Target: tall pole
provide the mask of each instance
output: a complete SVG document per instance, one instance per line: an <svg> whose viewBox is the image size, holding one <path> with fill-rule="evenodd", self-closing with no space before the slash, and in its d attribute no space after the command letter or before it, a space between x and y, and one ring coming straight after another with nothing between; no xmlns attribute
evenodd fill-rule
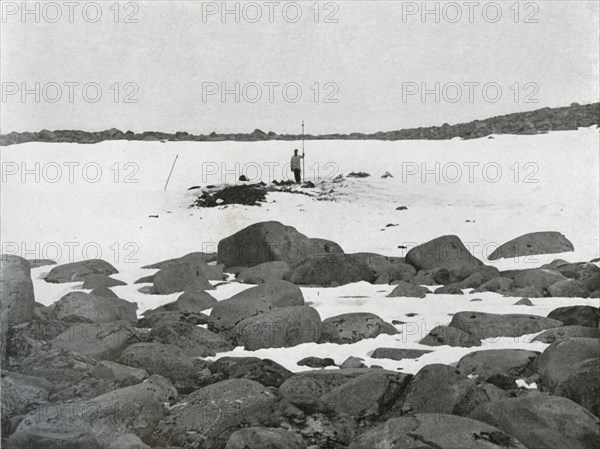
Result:
<svg viewBox="0 0 600 449"><path fill-rule="evenodd" d="M303 162L302 176L303 184L305 181L305 162L304 139L304 120L302 120L302 149L303 153L302 164Z"/></svg>
<svg viewBox="0 0 600 449"><path fill-rule="evenodd" d="M177 154L172 165L170 172L165 184L164 191L166 191L170 178L173 172L173 170L175 166L175 164L178 158L178 154Z"/></svg>

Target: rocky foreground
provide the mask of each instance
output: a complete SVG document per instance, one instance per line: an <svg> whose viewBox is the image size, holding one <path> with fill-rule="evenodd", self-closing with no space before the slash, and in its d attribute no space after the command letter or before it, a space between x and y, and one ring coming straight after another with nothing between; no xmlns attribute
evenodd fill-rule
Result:
<svg viewBox="0 0 600 449"><path fill-rule="evenodd" d="M300 286L332 287L361 281L395 285L389 297L426 297L429 293L463 295L464 291L493 292L521 299L550 297L595 298L600 297L600 269L595 261L575 263L558 260L537 268L501 271L472 256L458 236L443 236L411 249L404 259L369 253L346 254L336 242L306 236L278 222L258 222L220 241L217 254L195 253L143 267L159 271L138 280L142 293L161 295L182 292L177 300L151 310L137 311L137 304L118 297L110 288L123 283L111 276L118 271L105 260L89 260L61 265L9 255L1 258L2 352L2 448L91 448L114 449L165 448L287 449L314 448L502 449L598 448L600 439L600 309L589 306L561 307L544 316L464 311L454 314L449 325L436 327L420 343L427 346L482 347L462 357L455 365L429 364L414 375L365 366L360 359L351 357L338 367L328 358L307 357L296 362L313 370L294 373L271 360L252 357L223 357L211 362L207 358L241 345L248 350L291 347L304 343L348 344L386 334L398 334L396 327L373 313L349 313L321 320L318 311L305 302ZM523 236L501 245L489 259L572 252L573 244L559 232L542 232ZM30 268L49 264L46 283L82 282L81 289L67 294L48 308L35 302ZM531 335L549 345L542 353L524 349L487 349L485 339ZM417 358L428 351L384 346L375 350L372 358L389 359ZM219 302L210 293L219 282L240 282L257 285Z"/></svg>

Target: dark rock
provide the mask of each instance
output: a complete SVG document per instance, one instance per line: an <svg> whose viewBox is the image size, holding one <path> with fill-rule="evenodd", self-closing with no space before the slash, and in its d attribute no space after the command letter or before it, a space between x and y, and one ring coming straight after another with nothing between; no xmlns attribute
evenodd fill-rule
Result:
<svg viewBox="0 0 600 449"><path fill-rule="evenodd" d="M219 352L225 352L233 350L233 346L219 335L213 333L206 329L184 322L176 322L155 325L146 337L146 342L161 343L167 345L173 345L181 348L185 355L191 357L202 357L213 356Z"/></svg>
<svg viewBox="0 0 600 449"><path fill-rule="evenodd" d="M285 278L293 283L301 285L338 286L361 281L374 282L376 278L375 272L366 262L364 257L360 255L348 254L329 254L322 257L313 259L307 259L295 267Z"/></svg>
<svg viewBox="0 0 600 449"><path fill-rule="evenodd" d="M522 270L516 274L514 281L515 281L514 286L518 288L533 287L542 292L546 292L551 285L557 282L568 279L558 272L558 271L542 269L528 269L526 270Z"/></svg>
<svg viewBox="0 0 600 449"><path fill-rule="evenodd" d="M222 447L236 428L243 427L244 423L253 419L260 420L261 414L268 410L271 404L277 400L277 396L267 388L257 382L246 379L230 379L207 386L192 393L171 409L170 415L159 424L154 436L159 444L168 445L175 444L184 447L200 447L208 449Z"/></svg>
<svg viewBox="0 0 600 449"><path fill-rule="evenodd" d="M50 449L67 448L103 448L118 436L134 432L143 440L149 437L159 422L166 417L167 409L165 405L177 395L167 380L159 376L153 376L145 382L107 393L89 400L76 403L64 403L54 404L52 410L37 409L31 412L20 422L15 432L7 442L7 446L16 449L27 449L42 447Z"/></svg>
<svg viewBox="0 0 600 449"><path fill-rule="evenodd" d="M588 326L572 325L549 329L536 336L532 341L536 341L544 343L551 344L557 341L573 337L596 338L600 338L600 329Z"/></svg>
<svg viewBox="0 0 600 449"><path fill-rule="evenodd" d="M313 368L323 368L331 366L336 366L335 361L330 358L322 358L311 356L303 359L297 362L297 366L307 366Z"/></svg>
<svg viewBox="0 0 600 449"><path fill-rule="evenodd" d="M600 289L600 268L592 263L578 263L576 264L564 264L557 267L557 271L564 275L565 277L578 280L581 286L588 291L592 292Z"/></svg>
<svg viewBox="0 0 600 449"><path fill-rule="evenodd" d="M218 262L223 264L226 268L235 266L252 267L263 263L282 260L291 265L297 264L307 258L317 258L332 252L343 252L337 244L320 240L314 242L291 226L287 226L275 221L268 221L253 224L220 241L218 247Z"/></svg>
<svg viewBox="0 0 600 449"><path fill-rule="evenodd" d="M25 375L6 371L2 371L1 385L2 399L1 405L2 427L2 435L5 437L11 433L11 420L19 415L23 415L34 409L48 403L49 392L53 391L55 386L44 378Z"/></svg>
<svg viewBox="0 0 600 449"><path fill-rule="evenodd" d="M499 246L488 258L490 260L496 260L502 258L514 258L523 256L560 253L574 250L573 244L562 234L558 232L549 231L545 232L536 232L526 234L511 240Z"/></svg>
<svg viewBox="0 0 600 449"><path fill-rule="evenodd" d="M568 448L577 449L594 449L598 447L598 418L576 403L562 397L541 395L532 395L523 397L506 399L483 404L475 409L471 416L475 419L497 427L522 442L529 448L560 449Z"/></svg>
<svg viewBox="0 0 600 449"><path fill-rule="evenodd" d="M367 368L367 366L363 363L364 359L356 357L351 356L344 360L340 366L341 369L362 368Z"/></svg>
<svg viewBox="0 0 600 449"><path fill-rule="evenodd" d="M445 414L437 413L433 414L419 414L411 416L390 419L383 424L368 430L349 446L349 449L397 448L408 449L503 449L528 449L515 438L490 425L467 418Z"/></svg>
<svg viewBox="0 0 600 449"><path fill-rule="evenodd" d="M600 358L600 340L595 338L568 338L566 339L557 341L548 346L539 358L538 367L541 378L541 382L550 392L554 391L558 384L567 378L572 373L574 365L589 359Z"/></svg>
<svg viewBox="0 0 600 449"><path fill-rule="evenodd" d="M562 326L562 322L534 315L516 314L495 314L480 312L470 312L467 311L454 314L449 326L460 329L472 335L477 339L484 339L502 337L518 337L522 335L536 333L546 329Z"/></svg>
<svg viewBox="0 0 600 449"><path fill-rule="evenodd" d="M424 298L431 291L425 287L419 286L421 285L416 285L410 282L400 281L392 291L386 296L391 297L413 297Z"/></svg>
<svg viewBox="0 0 600 449"><path fill-rule="evenodd" d="M58 265L51 269L51 270L45 279L45 282L56 283L80 282L84 281L86 276L93 274L100 274L109 275L118 273L117 269L107 262L100 259L91 259L82 261Z"/></svg>
<svg viewBox="0 0 600 449"><path fill-rule="evenodd" d="M154 281L154 275L148 275L150 276L145 276L138 279L134 282L134 284L151 283L155 282Z"/></svg>
<svg viewBox="0 0 600 449"><path fill-rule="evenodd" d="M117 298L107 298L93 295L82 292L73 292L65 295L58 301L54 304L54 315L56 319L72 323L104 323L118 321L124 321L137 322L137 313L136 315L137 304L133 303Z"/></svg>
<svg viewBox="0 0 600 449"><path fill-rule="evenodd" d="M206 315L201 313L179 312L165 312L163 313L154 313L138 320L138 327L143 328L151 328L159 325L166 324L170 325L181 322L199 325L207 324L210 322L210 318Z"/></svg>
<svg viewBox="0 0 600 449"><path fill-rule="evenodd" d="M304 305L304 300L302 292L300 288L292 283L284 280L272 280L260 285L244 290L225 301L248 301L258 299L266 300L275 307L295 306ZM219 303L222 304L224 300Z"/></svg>
<svg viewBox="0 0 600 449"><path fill-rule="evenodd" d="M100 296L106 298L118 298L118 295L113 292L110 288L106 287L99 287L91 290L90 293L91 295Z"/></svg>
<svg viewBox="0 0 600 449"><path fill-rule="evenodd" d="M354 378L372 371L368 368L357 368L359 369L315 370L307 371L296 373L289 377L279 388L279 392L285 396L307 396L315 398L319 398L336 387Z"/></svg>
<svg viewBox="0 0 600 449"><path fill-rule="evenodd" d="M240 271L240 272L236 279L240 282L251 284L262 284L269 281L284 279L287 274L290 273L291 269L288 263L284 261L276 261L272 262L268 262L260 264L250 268L246 268Z"/></svg>
<svg viewBox="0 0 600 449"><path fill-rule="evenodd" d="M481 346L481 339L458 328L449 326L438 326L433 328L427 336L420 341L420 344L430 346L442 346L447 345L453 347L464 347Z"/></svg>
<svg viewBox="0 0 600 449"><path fill-rule="evenodd" d="M84 277L84 282L81 288L84 289L92 289L104 287L112 287L117 286L128 285L124 282L103 274L91 274Z"/></svg>
<svg viewBox="0 0 600 449"><path fill-rule="evenodd" d="M330 405L340 413L346 413L358 419L378 416L391 407L394 402L399 398L412 376L410 375L382 370L371 370L371 371L346 382L334 388L322 396L321 400Z"/></svg>
<svg viewBox="0 0 600 449"><path fill-rule="evenodd" d="M116 382L122 387L138 384L142 382L148 378L148 374L145 370L123 365L108 361L100 361L94 368L92 372L92 376L99 379L104 379Z"/></svg>
<svg viewBox="0 0 600 449"><path fill-rule="evenodd" d="M420 357L425 354L432 352L433 351L427 350L412 349L396 348L388 348L382 347L374 350L371 356L373 358L382 358L395 360L410 359L416 359Z"/></svg>
<svg viewBox="0 0 600 449"><path fill-rule="evenodd" d="M521 299L512 305L534 306L533 305L533 304L529 298L523 298Z"/></svg>
<svg viewBox="0 0 600 449"><path fill-rule="evenodd" d="M596 307L590 306L577 305L573 306L560 307L552 311L548 314L548 318L558 320L564 323L564 325L576 325L587 326L596 328L599 327L600 321L600 309Z"/></svg>
<svg viewBox="0 0 600 449"><path fill-rule="evenodd" d="M167 267L162 269L154 275L154 283L153 292L156 294L169 294L177 292L200 292L206 290L214 289L204 274L200 264L183 263Z"/></svg>
<svg viewBox="0 0 600 449"><path fill-rule="evenodd" d="M178 392L185 393L189 393L202 386L202 370L206 367L207 363L201 360L190 357L185 354L182 349L177 346L158 343L137 343L129 346L123 351L118 361L121 364L145 370L150 374L158 374L172 381Z"/></svg>
<svg viewBox="0 0 600 449"><path fill-rule="evenodd" d="M261 449L265 448L272 449L306 449L306 444L301 436L290 431L278 428L254 427L240 429L232 433L224 449Z"/></svg>
<svg viewBox="0 0 600 449"><path fill-rule="evenodd" d="M479 404L508 397L505 392L489 384L479 384L474 380L470 379L456 368L441 364L432 364L424 367L416 374L408 386L403 399L396 404L394 408L405 413L436 413L455 414L461 416L465 416Z"/></svg>
<svg viewBox="0 0 600 449"><path fill-rule="evenodd" d="M242 345L248 350L255 350L265 348L292 347L303 343L318 342L321 334L321 322L319 314L314 308L307 306L293 306L280 308L247 318L237 323L233 331L233 335L238 344Z"/></svg>
<svg viewBox="0 0 600 449"><path fill-rule="evenodd" d="M24 259L20 257L12 255L0 255L0 320L4 325L9 324L13 325L31 321L34 316L34 291L30 273L29 263Z"/></svg>
<svg viewBox="0 0 600 449"><path fill-rule="evenodd" d="M469 253L459 237L452 235L446 235L417 246L408 251L405 260L419 270L425 270L438 268L459 269L466 266L477 266L482 265L482 262Z"/></svg>
<svg viewBox="0 0 600 449"><path fill-rule="evenodd" d="M55 385L58 392L79 382L89 376L98 362L94 359L83 355L59 349L51 349L33 353L19 363L15 370L21 373L44 378Z"/></svg>
<svg viewBox="0 0 600 449"><path fill-rule="evenodd" d="M462 357L456 366L458 370L467 375L473 375L477 376L477 381L490 383L502 389L509 390L517 388L515 380L533 375L537 369L537 360L540 354L537 352L518 349L499 349L497 350L485 350L472 352Z"/></svg>
<svg viewBox="0 0 600 449"><path fill-rule="evenodd" d="M348 313L325 319L322 323L322 330L319 342L324 343L351 344L366 338L374 338L381 334L393 335L398 333L394 326L386 322L376 315L369 313Z"/></svg>
<svg viewBox="0 0 600 449"><path fill-rule="evenodd" d="M513 279L502 277L498 277L485 282L479 286L476 290L476 292L500 292L509 291L513 287L514 283Z"/></svg>
<svg viewBox="0 0 600 449"><path fill-rule="evenodd" d="M267 387L272 387L279 388L284 381L290 377L293 373L277 363L269 359L262 359L255 357L222 357L210 364L208 368L213 375L212 380L219 381L238 378L248 379L259 383Z"/></svg>
<svg viewBox="0 0 600 449"><path fill-rule="evenodd" d="M576 297L584 298L588 296L589 292L583 288L579 281L572 279L566 279L561 281L554 283L548 287L548 292L550 296L555 297L567 297L571 298Z"/></svg>
<svg viewBox="0 0 600 449"><path fill-rule="evenodd" d="M571 373L558 384L554 392L554 395L567 398L587 409L595 415L600 417L600 358L585 360L573 366Z"/></svg>
<svg viewBox="0 0 600 449"><path fill-rule="evenodd" d="M180 295L176 301L162 305L154 309L148 310L142 314L146 317L156 314L162 314L168 312L188 313L195 314L200 313L205 310L213 307L219 302L208 293L203 291L197 292L185 292Z"/></svg>
<svg viewBox="0 0 600 449"><path fill-rule="evenodd" d="M463 293L461 289L456 285L449 284L438 288L433 292L436 294L440 294L459 295L463 295Z"/></svg>
<svg viewBox="0 0 600 449"><path fill-rule="evenodd" d="M140 335L138 330L129 322L111 322L109 323L79 323L72 326L51 341L51 347L77 353L100 360L106 360L115 361L120 355L121 351L131 343L135 343L140 341Z"/></svg>

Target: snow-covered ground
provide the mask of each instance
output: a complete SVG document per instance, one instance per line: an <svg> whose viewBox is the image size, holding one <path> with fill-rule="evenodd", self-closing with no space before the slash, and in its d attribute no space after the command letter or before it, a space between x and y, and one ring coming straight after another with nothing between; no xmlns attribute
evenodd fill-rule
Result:
<svg viewBox="0 0 600 449"><path fill-rule="evenodd" d="M100 256L117 267L121 273L114 276L131 284L113 289L120 297L138 303L138 312L175 300L178 294L161 296L140 294L132 281L155 271L140 269L143 265L195 251L215 251L219 240L257 221L278 220L307 235L335 240L348 252L368 251L393 256L404 256L408 248L444 234L457 234L475 256L485 259L499 244L527 232L550 230L562 232L574 243L575 252L489 262L500 269L536 267L559 257L571 262L586 261L599 256L599 133L597 127L535 136L498 136L476 140L379 142L375 141L306 141L306 176L318 184L312 193L327 192L326 199L285 193L272 193L261 207L232 206L203 209L189 208L200 190L186 190L191 186L232 183L243 173L252 180L268 181L289 177L289 157L299 142L105 142L93 145L34 143L2 147L1 220L2 252L30 258L52 258L62 263ZM360 283L334 288L303 288L305 298L324 318L352 311L374 312L387 321L404 321L397 336L382 336L351 345L307 344L293 348L261 350L250 353L240 348L217 356L251 354L276 360L294 372L303 369L294 363L306 356L332 357L338 364L351 355L365 358L366 363L412 372L431 362L453 363L474 348L422 347L417 342L437 324L449 323L452 313L464 310L545 315L554 308L569 304L599 304L597 299L532 298L533 307L512 305L520 298L505 298L495 294L429 295L423 299L385 297L393 287ZM52 267L41 267L32 271L37 302L50 304L81 284L49 284L39 278ZM417 360L394 361L368 358L370 351L383 346L434 349ZM503 338L485 342L484 347L517 347L543 350L546 345L529 342L530 335L515 339ZM249 286L231 282L210 293L222 300ZM353 171L369 172L371 177L333 182L335 176ZM179 155L167 191L163 190L175 156ZM387 171L392 178L380 178Z"/></svg>

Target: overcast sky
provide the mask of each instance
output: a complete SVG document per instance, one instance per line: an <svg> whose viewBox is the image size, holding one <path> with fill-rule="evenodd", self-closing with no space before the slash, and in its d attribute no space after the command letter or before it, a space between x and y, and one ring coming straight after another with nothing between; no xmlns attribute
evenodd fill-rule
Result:
<svg viewBox="0 0 600 449"><path fill-rule="evenodd" d="M116 9L113 2L79 2L71 7L62 2L28 3L31 12L23 16L21 2L2 1L1 65L2 89L1 132L32 131L43 129L80 129L94 131L114 127L128 131L250 132L256 128L281 133L297 133L304 118L308 133L371 132L463 122L517 111L599 101L599 1L477 2L427 2L430 13L422 16L422 2L383 1L291 2L226 2L232 12L222 17L223 2L175 1L121 2ZM23 97L24 88L32 92Z"/></svg>

